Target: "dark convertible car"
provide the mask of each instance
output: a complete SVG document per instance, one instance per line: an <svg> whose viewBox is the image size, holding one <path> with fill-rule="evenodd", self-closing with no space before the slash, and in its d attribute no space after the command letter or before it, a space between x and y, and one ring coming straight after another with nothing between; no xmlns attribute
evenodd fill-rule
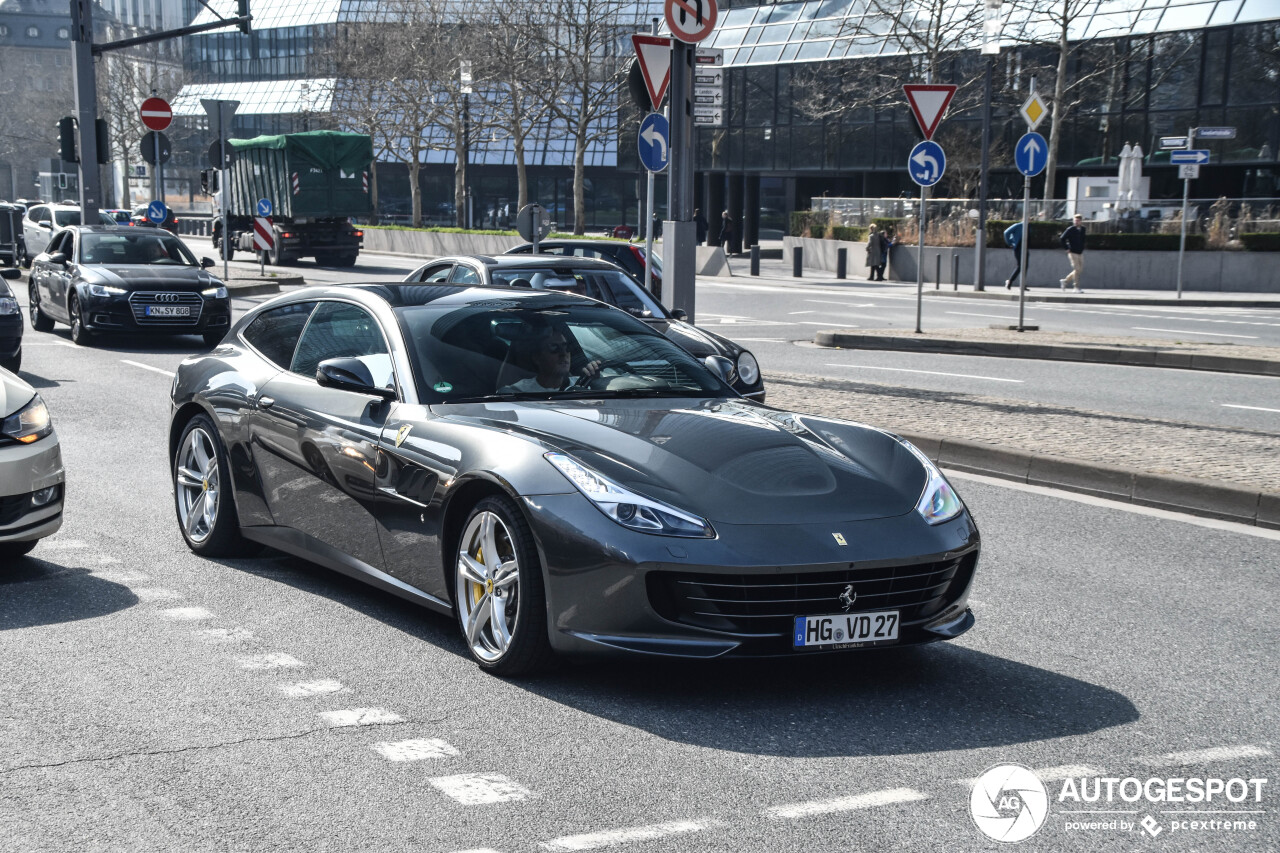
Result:
<svg viewBox="0 0 1280 853"><path fill-rule="evenodd" d="M575 295L524 289L404 283L303 289L255 307L216 350L184 360L174 381L169 447L179 527L192 550L210 556L232 554L250 542L267 543L455 617L470 653L483 669L506 675L538 670L558 654L629 653L694 657L790 655L926 642L956 637L974 624L967 602L979 550L979 533L960 499L929 458L898 436L865 425L773 409L743 399L725 383L733 366L716 355L700 361L628 313Z"/></svg>
<svg viewBox="0 0 1280 853"><path fill-rule="evenodd" d="M215 263L207 257L198 262L181 240L163 230L116 226L73 226L62 229L53 239L45 252L34 259L29 281L29 309L32 328L49 332L57 321L70 325L73 342L87 345L96 334L115 332L201 335L209 347L220 341L230 328L231 311L229 293L223 282L205 271Z"/></svg>

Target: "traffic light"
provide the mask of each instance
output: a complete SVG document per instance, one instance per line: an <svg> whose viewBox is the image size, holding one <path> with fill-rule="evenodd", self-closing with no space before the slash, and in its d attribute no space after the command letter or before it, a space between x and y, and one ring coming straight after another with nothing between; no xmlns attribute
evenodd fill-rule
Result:
<svg viewBox="0 0 1280 853"><path fill-rule="evenodd" d="M60 153L60 159L65 162L79 162L76 141L76 121L74 117L64 117L58 121L57 126L59 135Z"/></svg>
<svg viewBox="0 0 1280 853"><path fill-rule="evenodd" d="M200 183L203 193L207 195L212 195L218 192L219 186L219 174L217 170L202 170L200 173Z"/></svg>
<svg viewBox="0 0 1280 853"><path fill-rule="evenodd" d="M97 160L99 164L106 164L111 161L109 145L109 136L107 123L104 119L98 118L95 124L97 148Z"/></svg>
<svg viewBox="0 0 1280 853"><path fill-rule="evenodd" d="M249 6L249 0L237 0L237 14L240 19L238 22L238 26L241 32L247 35L251 32L251 26Z"/></svg>

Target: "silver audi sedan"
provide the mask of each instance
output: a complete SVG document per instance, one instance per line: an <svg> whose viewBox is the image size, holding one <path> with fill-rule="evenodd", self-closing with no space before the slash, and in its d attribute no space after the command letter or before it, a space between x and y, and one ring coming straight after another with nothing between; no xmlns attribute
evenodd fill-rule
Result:
<svg viewBox="0 0 1280 853"><path fill-rule="evenodd" d="M39 540L56 532L62 525L64 495L64 472L59 442L48 410L44 402L31 386L9 371L0 368L0 563L25 555L33 549Z"/></svg>

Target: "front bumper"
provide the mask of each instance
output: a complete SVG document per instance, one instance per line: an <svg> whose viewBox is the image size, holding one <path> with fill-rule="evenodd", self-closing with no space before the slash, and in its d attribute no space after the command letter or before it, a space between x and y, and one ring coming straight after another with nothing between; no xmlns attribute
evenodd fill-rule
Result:
<svg viewBox="0 0 1280 853"><path fill-rule="evenodd" d="M65 494L64 471L57 431L29 445L14 443L0 446L0 542L36 540L51 535L61 527ZM52 497L46 491L51 488L57 488Z"/></svg>
<svg viewBox="0 0 1280 853"><path fill-rule="evenodd" d="M87 293L82 295L82 314L85 328L90 331L99 332L178 334L204 334L210 332L225 332L230 328L232 315L230 300L205 297L193 291L137 291L121 295L97 296ZM187 316L177 317L149 316L148 309L164 308L182 307L188 310ZM172 301L157 301L160 293L180 297Z"/></svg>
<svg viewBox="0 0 1280 853"><path fill-rule="evenodd" d="M0 360L5 360L15 357L21 350L23 331L23 322L21 313L7 315L0 315Z"/></svg>
<svg viewBox="0 0 1280 853"><path fill-rule="evenodd" d="M527 497L524 502L543 561L552 646L562 653L585 656L625 652L698 658L811 654L838 650L796 651L791 636L795 616L844 614L839 593L851 584L859 595L849 613L899 610L901 624L897 646L954 638L974 624L967 603L980 549L979 533L967 513L937 526L929 526L914 512L897 517L835 524L737 525L714 523L716 539L691 539L640 534L612 522L579 494ZM709 603L700 584L712 584L739 601ZM838 531L849 545L840 546L832 534Z"/></svg>

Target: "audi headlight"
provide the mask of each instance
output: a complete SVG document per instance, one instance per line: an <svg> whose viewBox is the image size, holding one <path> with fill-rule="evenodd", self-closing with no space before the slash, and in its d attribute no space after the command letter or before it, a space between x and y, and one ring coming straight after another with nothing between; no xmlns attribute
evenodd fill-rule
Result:
<svg viewBox="0 0 1280 853"><path fill-rule="evenodd" d="M903 445L912 452L925 468L927 475L926 485L916 506L916 510L928 524L936 524L955 518L964 508L963 503L937 467L928 457L910 442L903 440Z"/></svg>
<svg viewBox="0 0 1280 853"><path fill-rule="evenodd" d="M228 289L223 285L203 290L201 295L208 298L221 299L226 299L228 296Z"/></svg>
<svg viewBox="0 0 1280 853"><path fill-rule="evenodd" d="M0 297L0 316L7 315L13 315L18 314L20 310L17 300L12 297Z"/></svg>
<svg viewBox="0 0 1280 853"><path fill-rule="evenodd" d="M127 292L125 289L107 285L97 284L91 284L88 289L91 295L98 297L107 297L126 294Z"/></svg>
<svg viewBox="0 0 1280 853"><path fill-rule="evenodd" d="M621 525L637 531L662 535L701 538L713 538L716 534L706 520L656 500L640 495L625 488L567 455L556 452L547 452L544 457L605 515Z"/></svg>
<svg viewBox="0 0 1280 853"><path fill-rule="evenodd" d="M760 377L760 372L758 364L751 352L743 350L739 355L737 359L737 372L744 385L750 386L756 384Z"/></svg>
<svg viewBox="0 0 1280 853"><path fill-rule="evenodd" d="M37 393L24 408L6 418L0 426L0 434L24 444L30 444L52 433L53 427L47 407L41 397Z"/></svg>

